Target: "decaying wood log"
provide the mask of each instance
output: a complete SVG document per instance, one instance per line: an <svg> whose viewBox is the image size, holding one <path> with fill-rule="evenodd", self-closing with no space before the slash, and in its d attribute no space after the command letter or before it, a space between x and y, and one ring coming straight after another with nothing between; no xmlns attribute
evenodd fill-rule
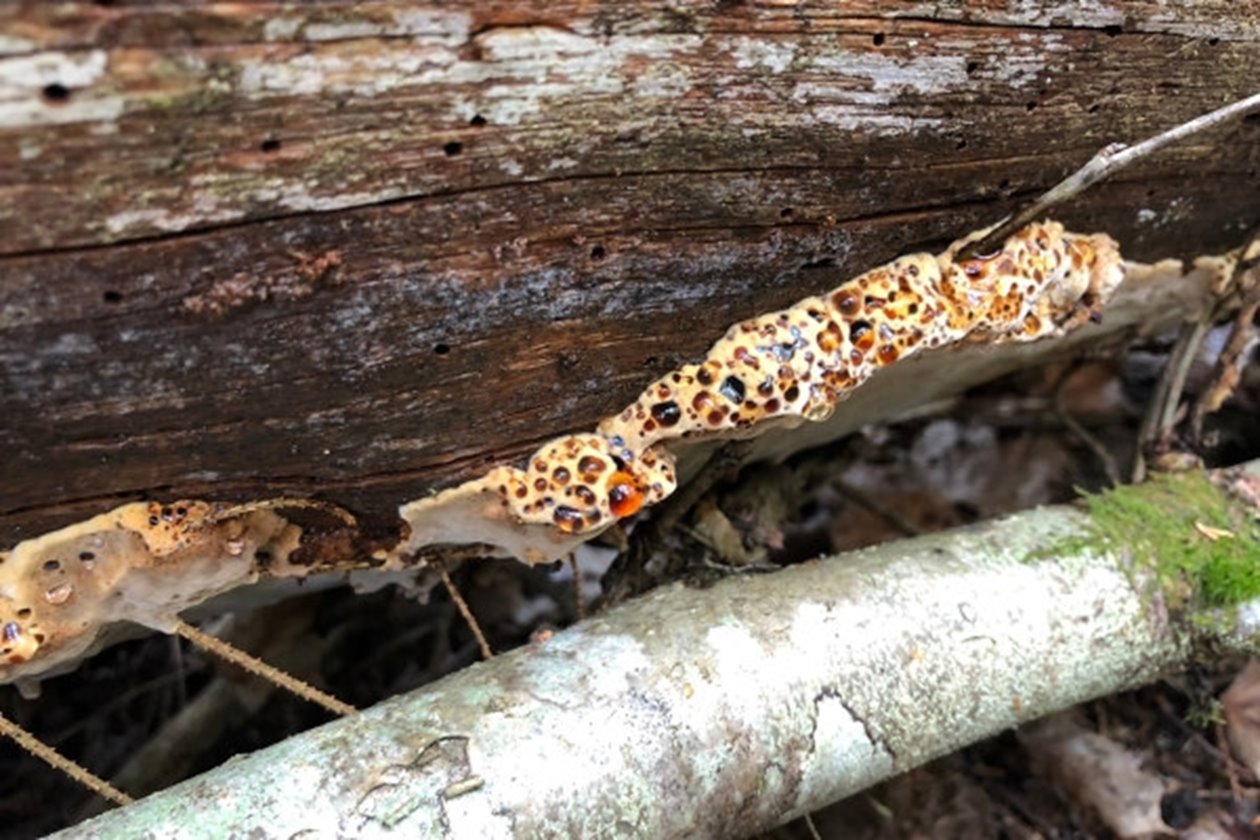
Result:
<svg viewBox="0 0 1260 840"><path fill-rule="evenodd" d="M703 350L731 321L781 306L907 250L992 222L1019 200L1046 187L1109 141L1137 139L1248 93L1260 73L1256 9L1210 0L1170 8L1147 0L1118 0L1070 15L1051 3L664 4L416 4L399 2L282 4L16 3L0 8L0 378L0 543L6 544L140 495L235 498L312 493L390 521L399 503L521 455L560 431L585 428L627 401L652 377ZM1260 127L1253 119L1162 154L1064 209L1066 223L1113 234L1131 258L1182 256L1230 247L1256 218Z"/></svg>

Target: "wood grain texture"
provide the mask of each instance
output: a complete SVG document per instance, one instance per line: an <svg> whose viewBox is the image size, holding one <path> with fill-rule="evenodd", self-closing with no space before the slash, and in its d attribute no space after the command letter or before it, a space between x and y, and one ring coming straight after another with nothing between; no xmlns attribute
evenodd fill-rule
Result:
<svg viewBox="0 0 1260 840"><path fill-rule="evenodd" d="M630 400L647 381L706 348L731 321L782 306L905 251L946 240L995 218L1076 167L1107 142L1139 139L1251 92L1260 72L1260 8L1228 3L1099 2L1069 21L1047 0L929 3L464 3L10 3L0 9L0 545L141 495L230 497L311 493L387 519L401 502L521 455L555 434L589 427ZM1260 217L1260 122L1248 120L1171 150L1091 192L1062 215L1073 227L1108 230L1133 258L1177 257L1230 246Z"/></svg>

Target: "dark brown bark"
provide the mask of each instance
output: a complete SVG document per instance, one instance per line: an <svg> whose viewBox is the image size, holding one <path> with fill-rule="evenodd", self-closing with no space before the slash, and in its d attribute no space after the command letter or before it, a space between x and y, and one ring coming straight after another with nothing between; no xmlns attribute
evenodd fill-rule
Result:
<svg viewBox="0 0 1260 840"><path fill-rule="evenodd" d="M466 1L436 8L400 2L194 5L27 3L0 8L0 545L139 495L239 498L308 492L387 519L399 503L523 454L554 434L585 428L630 400L651 377L702 351L731 321L781 306L903 252L988 224L1114 141L1134 141L1251 92L1260 73L1259 10L1220 1L1166 6L1123 0L1072 22L1048 3L883 4L480 4ZM1260 122L1249 120L1172 149L1092 191L1061 214L1073 228L1108 230L1134 259L1181 256L1233 246L1260 213Z"/></svg>

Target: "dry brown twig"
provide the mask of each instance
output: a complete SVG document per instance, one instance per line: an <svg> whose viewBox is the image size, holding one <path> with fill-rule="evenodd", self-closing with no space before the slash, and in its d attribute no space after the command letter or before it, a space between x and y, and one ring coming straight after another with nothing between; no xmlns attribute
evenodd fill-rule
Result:
<svg viewBox="0 0 1260 840"><path fill-rule="evenodd" d="M1155 153L1166 146L1213 127L1218 126L1260 110L1260 92L1181 124L1160 134L1132 146L1121 143L1113 143L1103 148L1083 166L1026 207L999 224L970 248L971 255L978 256L993 251L998 243L1020 228L1043 215L1051 208L1074 198L1124 168Z"/></svg>
<svg viewBox="0 0 1260 840"><path fill-rule="evenodd" d="M1242 377L1242 369L1258 337L1255 321L1260 309L1260 278L1256 269L1260 262L1260 252L1252 253L1260 239L1260 224L1250 232L1236 265L1229 286L1239 298L1239 306L1230 335L1218 358L1211 383L1202 393L1192 409L1190 422L1192 441L1202 441L1204 421L1208 415L1217 411L1231 397Z"/></svg>

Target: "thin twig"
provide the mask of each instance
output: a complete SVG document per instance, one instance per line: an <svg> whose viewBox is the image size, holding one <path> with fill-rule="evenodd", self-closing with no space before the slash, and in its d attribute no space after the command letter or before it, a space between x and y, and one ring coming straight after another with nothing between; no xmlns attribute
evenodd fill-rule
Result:
<svg viewBox="0 0 1260 840"><path fill-rule="evenodd" d="M9 737L25 750L106 799L118 805L127 805L133 802L132 798L73 761L67 758L4 716L0 714L0 734Z"/></svg>
<svg viewBox="0 0 1260 840"><path fill-rule="evenodd" d="M1174 422L1189 369L1207 332L1207 319L1183 326L1171 351L1139 427L1138 438L1131 479L1136 484L1146 478L1146 467L1145 452L1153 445L1163 445L1169 440L1171 428Z"/></svg>
<svg viewBox="0 0 1260 840"><path fill-rule="evenodd" d="M454 585L443 563L436 563L435 566L446 589L453 602L470 629L476 640L484 660L489 660L493 658L494 654L487 640L470 608Z"/></svg>
<svg viewBox="0 0 1260 840"><path fill-rule="evenodd" d="M195 645L219 657L275 684L306 700L316 703L332 713L343 716L354 714L357 710L352 706L262 661L218 638L202 631L182 621L177 621L174 632Z"/></svg>
<svg viewBox="0 0 1260 840"><path fill-rule="evenodd" d="M1065 386L1071 377L1065 375L1056 386L1053 395L1053 408L1056 415L1063 423L1095 456L1100 463L1111 487L1116 487L1122 483L1119 467L1113 455L1100 440L1069 412L1065 404Z"/></svg>
<svg viewBox="0 0 1260 840"><path fill-rule="evenodd" d="M1260 308L1260 279L1254 272L1260 253L1247 257L1260 236L1260 224L1249 233L1239 254L1230 281L1230 288L1240 296L1239 308L1229 337L1217 360L1211 384L1201 393L1192 410L1190 423L1192 439L1197 443L1201 442L1206 415L1216 412L1233 393L1241 379L1243 366L1257 334L1253 323Z"/></svg>
<svg viewBox="0 0 1260 840"><path fill-rule="evenodd" d="M585 619L585 608L583 596L580 564L577 559L576 552L570 552L568 559L574 583L575 601L575 614L576 620L580 622Z"/></svg>
<svg viewBox="0 0 1260 840"><path fill-rule="evenodd" d="M1202 131L1241 117L1260 109L1260 92L1181 124L1167 131L1132 146L1119 143L1109 145L1101 150L1083 166L1044 194L1023 210L1011 216L966 250L972 258L994 252L1009 235L1043 215L1050 208L1076 197L1092 186L1133 163L1150 155L1168 145Z"/></svg>
<svg viewBox="0 0 1260 840"><path fill-rule="evenodd" d="M848 500L853 502L884 520L902 535L908 537L920 536L923 531L893 507L883 504L869 494L857 487L838 477L831 481L831 485Z"/></svg>

